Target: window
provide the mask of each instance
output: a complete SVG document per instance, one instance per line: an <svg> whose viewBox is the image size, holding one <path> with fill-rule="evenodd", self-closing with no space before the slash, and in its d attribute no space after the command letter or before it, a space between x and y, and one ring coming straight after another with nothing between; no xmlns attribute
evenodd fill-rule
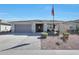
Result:
<svg viewBox="0 0 79 59"><path fill-rule="evenodd" d="M53 30L53 24L47 24L47 30L48 32Z"/></svg>
<svg viewBox="0 0 79 59"><path fill-rule="evenodd" d="M70 26L70 30L73 30L75 28L72 26Z"/></svg>

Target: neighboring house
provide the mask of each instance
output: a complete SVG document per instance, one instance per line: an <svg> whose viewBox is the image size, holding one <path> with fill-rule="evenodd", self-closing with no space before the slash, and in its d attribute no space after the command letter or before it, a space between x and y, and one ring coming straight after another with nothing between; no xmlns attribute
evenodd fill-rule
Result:
<svg viewBox="0 0 79 59"><path fill-rule="evenodd" d="M7 22L0 20L0 32L7 32L11 30L11 24L10 24Z"/></svg>
<svg viewBox="0 0 79 59"><path fill-rule="evenodd" d="M75 22L77 27L79 28L79 20L75 20L74 22Z"/></svg>
<svg viewBox="0 0 79 59"><path fill-rule="evenodd" d="M61 26L60 31L65 32L63 31L68 31L72 33L75 33L77 29L78 27L79 29L79 22L77 21L78 22L72 21L66 21L68 22L64 22L59 25Z"/></svg>
<svg viewBox="0 0 79 59"><path fill-rule="evenodd" d="M76 30L76 23L74 22L63 22L62 26L61 24L62 28L59 28L63 31L69 31Z"/></svg>
<svg viewBox="0 0 79 59"><path fill-rule="evenodd" d="M47 20L49 21L45 20L30 20L28 21L15 21L11 22L12 24L12 32L19 33L28 33L41 32L46 32L52 30L53 30L53 21ZM62 22L56 22L58 21L54 22L56 26L55 30L57 30L55 31L59 30L59 24Z"/></svg>

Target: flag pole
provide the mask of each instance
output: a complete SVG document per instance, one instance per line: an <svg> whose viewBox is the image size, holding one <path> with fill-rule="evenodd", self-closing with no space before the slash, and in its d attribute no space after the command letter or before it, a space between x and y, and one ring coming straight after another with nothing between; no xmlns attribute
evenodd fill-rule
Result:
<svg viewBox="0 0 79 59"><path fill-rule="evenodd" d="M54 3L53 6L53 32L54 30L54 24L55 26L54 21Z"/></svg>
<svg viewBox="0 0 79 59"><path fill-rule="evenodd" d="M53 16L53 25L54 23L54 14Z"/></svg>
<svg viewBox="0 0 79 59"><path fill-rule="evenodd" d="M54 25L55 27L54 20L54 14L53 17L53 34L55 30Z"/></svg>

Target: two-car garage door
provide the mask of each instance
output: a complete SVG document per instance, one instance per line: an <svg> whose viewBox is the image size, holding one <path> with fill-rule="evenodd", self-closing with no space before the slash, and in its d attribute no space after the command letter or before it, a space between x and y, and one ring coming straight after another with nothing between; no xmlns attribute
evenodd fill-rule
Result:
<svg viewBox="0 0 79 59"><path fill-rule="evenodd" d="M16 24L15 27L15 32L18 33L28 33L32 32L32 25L30 24Z"/></svg>

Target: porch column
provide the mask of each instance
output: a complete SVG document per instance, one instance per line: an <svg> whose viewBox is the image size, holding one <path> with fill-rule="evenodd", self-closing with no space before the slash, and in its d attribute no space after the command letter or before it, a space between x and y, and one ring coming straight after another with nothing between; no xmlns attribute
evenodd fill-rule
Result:
<svg viewBox="0 0 79 59"><path fill-rule="evenodd" d="M33 23L32 26L32 32L35 33L36 32L35 27L35 23Z"/></svg>
<svg viewBox="0 0 79 59"><path fill-rule="evenodd" d="M47 24L45 22L43 28L44 32L47 32Z"/></svg>
<svg viewBox="0 0 79 59"><path fill-rule="evenodd" d="M11 26L11 32L14 33L15 29L15 27L13 23Z"/></svg>

